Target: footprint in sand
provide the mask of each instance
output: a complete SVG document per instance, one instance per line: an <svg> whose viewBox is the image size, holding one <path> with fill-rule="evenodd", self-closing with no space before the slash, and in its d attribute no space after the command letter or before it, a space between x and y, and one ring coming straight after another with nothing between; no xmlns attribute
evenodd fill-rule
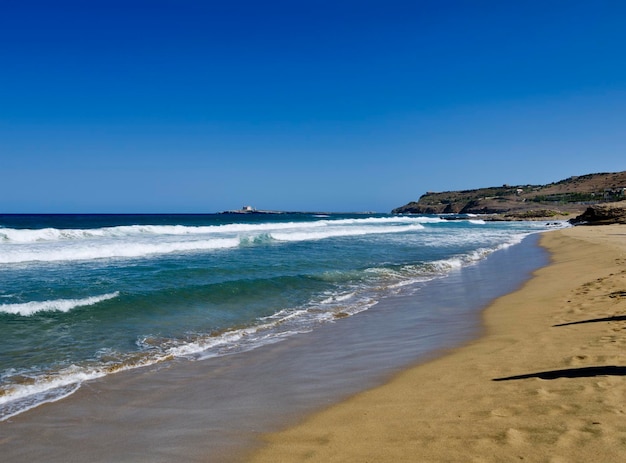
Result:
<svg viewBox="0 0 626 463"><path fill-rule="evenodd" d="M586 355L577 355L569 358L565 361L566 365L572 366L576 366L584 364L589 363L588 361L589 357Z"/></svg>
<svg viewBox="0 0 626 463"><path fill-rule="evenodd" d="M517 429L513 428L509 428L506 432L506 440L509 445L516 446L522 445L526 443L525 434L521 431Z"/></svg>

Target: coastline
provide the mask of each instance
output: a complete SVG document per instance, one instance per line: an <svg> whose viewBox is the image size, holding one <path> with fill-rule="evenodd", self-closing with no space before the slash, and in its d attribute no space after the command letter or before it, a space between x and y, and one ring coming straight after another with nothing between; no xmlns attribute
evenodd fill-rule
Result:
<svg viewBox="0 0 626 463"><path fill-rule="evenodd" d="M477 337L481 333L480 310L491 301L519 287L535 269L547 263L547 254L536 245L539 235L533 234L519 244L499 250L480 262L455 270L447 276L419 284L408 294L388 298L366 311L272 345L246 352L194 362L172 361L87 382L74 394L60 401L43 405L0 423L0 450L9 461L113 461L240 461L249 449L258 447L260 435L296 424L302 418L360 392L384 383L392 376L418 361L425 361Z"/></svg>
<svg viewBox="0 0 626 463"><path fill-rule="evenodd" d="M278 433L265 436L266 445L248 457L251 462L327 461L417 461L432 462L455 461L497 462L517 460L555 462L619 461L626 452L625 406L622 399L626 396L626 320L626 227L617 225L599 227L579 227L543 233L540 243L551 252L551 263L538 270L522 288L499 298L483 311L484 336L444 356L401 372L384 385L358 394L305 419L299 424Z"/></svg>

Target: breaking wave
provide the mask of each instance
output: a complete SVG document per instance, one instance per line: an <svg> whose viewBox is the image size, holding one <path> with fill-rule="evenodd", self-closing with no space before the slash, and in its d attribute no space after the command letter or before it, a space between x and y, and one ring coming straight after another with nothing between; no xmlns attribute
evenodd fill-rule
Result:
<svg viewBox="0 0 626 463"><path fill-rule="evenodd" d="M47 262L70 261L117 258L140 258L152 255L187 252L198 252L238 247L242 245L263 244L269 240L287 242L320 240L329 238L358 236L416 231L424 228L423 223L437 223L442 219L418 217L398 217L394 218L379 218L324 220L300 222L245 224L230 224L198 227L178 225L159 226L147 225L118 226L95 229L63 229L49 228L36 230L24 229L0 229L0 263Z"/></svg>
<svg viewBox="0 0 626 463"><path fill-rule="evenodd" d="M266 232L273 230L301 230L361 225L369 227L388 224L413 224L442 222L442 219L425 217L401 217L396 217L326 220L278 223L274 222L249 224L244 223L204 226L164 225L138 225L106 227L93 229L59 229L55 228L29 229L0 228L0 242L9 243L37 243L53 241L65 241L88 240L96 238L115 238L151 235L181 236Z"/></svg>
<svg viewBox="0 0 626 463"><path fill-rule="evenodd" d="M90 306L106 300L112 299L118 296L119 292L112 293L80 299L62 299L43 301L33 301L25 303L9 304L0 304L0 313L25 316L30 316L36 313L45 312L67 312L78 307Z"/></svg>

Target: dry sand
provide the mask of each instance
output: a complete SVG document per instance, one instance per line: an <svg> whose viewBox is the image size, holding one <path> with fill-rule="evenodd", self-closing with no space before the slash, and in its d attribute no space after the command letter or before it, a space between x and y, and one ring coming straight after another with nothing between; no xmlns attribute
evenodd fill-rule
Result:
<svg viewBox="0 0 626 463"><path fill-rule="evenodd" d="M267 444L249 459L254 462L405 462L617 462L626 461L626 225L579 227L545 233L540 241L552 254L552 264L535 272L534 277L519 290L495 301L484 313L485 336L445 356L403 372L383 386L364 392L306 419L299 425L266 437Z"/></svg>

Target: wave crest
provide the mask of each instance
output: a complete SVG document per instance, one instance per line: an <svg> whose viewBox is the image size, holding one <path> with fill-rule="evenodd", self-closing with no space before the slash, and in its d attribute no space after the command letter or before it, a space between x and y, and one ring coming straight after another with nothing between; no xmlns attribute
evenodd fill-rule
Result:
<svg viewBox="0 0 626 463"><path fill-rule="evenodd" d="M54 262L117 258L128 259L141 258L153 255L186 252L199 252L253 245L262 245L272 241L290 242L319 240L329 238L408 232L423 229L425 223L441 221L440 219L417 217L373 217L369 218L326 220L295 222L239 223L205 226L163 225L139 225L108 227L93 229L62 229L48 228L36 230L24 229L0 229L0 263L11 264L27 262Z"/></svg>
<svg viewBox="0 0 626 463"><path fill-rule="evenodd" d="M11 304L0 304L0 313L25 316L30 316L36 313L43 312L68 312L75 308L93 305L106 300L112 299L119 296L119 292L115 292L106 294L79 299L61 299L45 301L33 301L25 303Z"/></svg>

